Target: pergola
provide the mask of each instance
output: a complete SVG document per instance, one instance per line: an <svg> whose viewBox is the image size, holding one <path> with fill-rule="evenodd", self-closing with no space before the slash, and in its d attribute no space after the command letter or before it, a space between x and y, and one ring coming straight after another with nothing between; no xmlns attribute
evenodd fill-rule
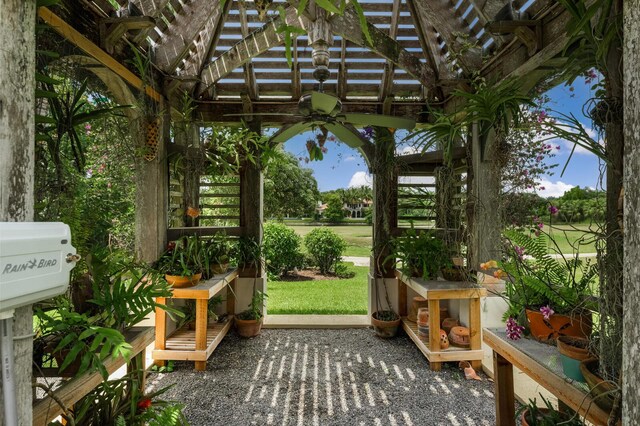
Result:
<svg viewBox="0 0 640 426"><path fill-rule="evenodd" d="M479 76L493 83L517 77L527 90L563 66L569 14L556 0L360 0L372 44L361 27L357 9L348 2L343 14L331 14L311 1L177 0L63 0L61 7L37 9L37 16L63 39L67 57L96 75L120 103L130 104L137 94L143 92L148 106L164 113L153 129L161 135L158 150L138 170L138 197L136 234L138 255L147 262L156 260L170 238L189 233L210 235L221 230L214 226L180 226L168 228L171 204L166 152L198 145L198 132L186 132L169 144L171 126L244 123L253 130L291 125L296 119L283 114L296 113L299 97L316 88L312 51L328 51L330 76L324 84L324 91L341 99L344 112L382 114L414 118L418 123L428 121L430 107L454 112L462 100L452 95L455 89L470 90L471 76ZM15 180L12 175L33 175L33 74L35 3L21 0L0 0L2 44L11 52L3 57L0 75L8 82L0 90L0 113L3 162L1 220L26 221L33 217L33 179ZM435 218L442 232L464 234L470 265L476 265L498 253L500 228L492 207L499 196L500 181L490 170L492 158L481 153L479 131L474 125L467 141L454 151L454 170L465 175L466 196L464 233L459 223L452 227L445 218ZM386 253L379 243L398 233L398 175L376 166L376 157L395 152L395 145L367 145L360 147L373 172L375 200L391 199L391 203L375 203L373 259L383 259ZM262 175L259 166L246 164L239 177L240 195L236 226L222 228L229 234L261 238L262 214ZM628 314L640 299L638 266L632 265L640 254L638 240L640 187L637 177L628 177L625 193L626 224L625 305ZM625 103L628 146L638 146L639 97L632 91L640 77L631 57L640 58L638 0L625 3L626 14L628 94ZM640 415L637 397L638 373L640 322L629 315L625 324L625 418L631 425ZM406 176L434 176L443 163L442 151L399 157ZM134 48L150 57L152 66L147 75L140 75L129 63ZM377 288L394 275L373 263L369 288ZM16 313L16 335L30 332L30 310ZM188 118L178 114L181 98L186 91L196 103ZM640 166L640 151L636 147L627 151L627 173ZM286 25L302 28L306 35L293 33L289 62L287 58ZM25 396L24 411L30 409L30 381L26 379L19 390ZM198 204L198 194L184 193L178 202ZM30 357L23 357L16 374L30 372ZM15 343L18 351L29 352L23 341ZM147 135L137 134L139 145L144 146Z"/></svg>

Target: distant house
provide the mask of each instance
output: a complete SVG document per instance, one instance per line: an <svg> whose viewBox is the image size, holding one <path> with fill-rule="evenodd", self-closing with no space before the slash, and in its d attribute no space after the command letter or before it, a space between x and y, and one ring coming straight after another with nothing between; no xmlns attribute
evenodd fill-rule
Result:
<svg viewBox="0 0 640 426"><path fill-rule="evenodd" d="M373 204L373 200L362 200L356 203L345 203L344 210L348 213L350 218L363 218L365 215L365 209L370 208Z"/></svg>
<svg viewBox="0 0 640 426"><path fill-rule="evenodd" d="M327 204L320 201L318 201L316 208L316 212L321 218L324 214L325 209L326 211L327 205Z"/></svg>

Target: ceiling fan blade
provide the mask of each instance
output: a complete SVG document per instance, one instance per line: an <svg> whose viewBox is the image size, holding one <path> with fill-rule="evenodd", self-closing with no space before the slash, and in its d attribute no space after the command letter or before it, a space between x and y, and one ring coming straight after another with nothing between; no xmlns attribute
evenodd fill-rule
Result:
<svg viewBox="0 0 640 426"><path fill-rule="evenodd" d="M368 126L373 125L383 127L387 127L395 129L403 129L412 130L415 126L415 120L408 118L384 115L360 113L347 113L337 118L342 119L344 116L344 121L356 125L363 125Z"/></svg>
<svg viewBox="0 0 640 426"><path fill-rule="evenodd" d="M334 110L338 103L339 99L335 97L321 92L313 91L311 94L311 106L314 111L318 111L325 114L330 114Z"/></svg>
<svg viewBox="0 0 640 426"><path fill-rule="evenodd" d="M309 129L313 127L312 123L303 122L299 122L283 127L279 130L271 137L271 141L277 143L283 143L287 141L292 137Z"/></svg>
<svg viewBox="0 0 640 426"><path fill-rule="evenodd" d="M327 123L322 125L341 141L353 148L357 148L361 146L366 142L361 135L356 129L351 126L348 127L340 123Z"/></svg>

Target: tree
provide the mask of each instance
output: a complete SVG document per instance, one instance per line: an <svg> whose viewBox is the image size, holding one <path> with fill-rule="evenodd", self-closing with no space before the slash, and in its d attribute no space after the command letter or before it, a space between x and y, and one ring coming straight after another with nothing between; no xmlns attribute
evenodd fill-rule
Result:
<svg viewBox="0 0 640 426"><path fill-rule="evenodd" d="M345 217L344 204L341 198L336 194L331 194L326 199L327 208L324 212L324 216L328 221L333 222L339 222L343 221Z"/></svg>
<svg viewBox="0 0 640 426"><path fill-rule="evenodd" d="M273 217L281 219L288 216L312 216L319 198L316 179L314 178L312 170L300 167L298 160L291 154L278 149L268 160L266 166L264 185L264 205L265 217Z"/></svg>

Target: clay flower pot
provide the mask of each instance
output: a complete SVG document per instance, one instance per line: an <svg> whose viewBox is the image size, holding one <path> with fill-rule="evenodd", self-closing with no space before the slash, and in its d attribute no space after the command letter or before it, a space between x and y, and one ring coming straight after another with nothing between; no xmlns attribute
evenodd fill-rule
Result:
<svg viewBox="0 0 640 426"><path fill-rule="evenodd" d="M448 334L451 330L453 327L458 326L460 325L458 320L455 318L444 318L442 321L442 329Z"/></svg>
<svg viewBox="0 0 640 426"><path fill-rule="evenodd" d="M165 278L168 283L174 287L178 288L182 288L194 286L200 281L202 275L203 274L199 273L191 276L185 276L165 275Z"/></svg>
<svg viewBox="0 0 640 426"><path fill-rule="evenodd" d="M543 342L547 342L551 340L556 340L558 336L567 336L584 338L588 338L591 334L592 324L591 317L587 315L578 315L570 316L559 314L552 314L547 321L541 312L527 309L526 314L531 334L536 340Z"/></svg>
<svg viewBox="0 0 640 426"><path fill-rule="evenodd" d="M615 397L615 393L613 392L617 387L613 384L603 380L598 374L599 360L596 358L589 358L580 362L580 370L590 390L592 397L597 405L606 412L610 412L612 409Z"/></svg>
<svg viewBox="0 0 640 426"><path fill-rule="evenodd" d="M211 274L214 275L219 275L224 274L226 273L229 266L229 262L222 264L213 264L210 266Z"/></svg>
<svg viewBox="0 0 640 426"><path fill-rule="evenodd" d="M455 346L466 348L470 346L470 330L466 327L459 326L455 326L450 329L449 335L449 341Z"/></svg>
<svg viewBox="0 0 640 426"><path fill-rule="evenodd" d="M408 321L417 322L417 318L418 310L422 308L428 308L428 301L424 298L420 296L414 296L412 302L411 306L410 311L407 317Z"/></svg>
<svg viewBox="0 0 640 426"><path fill-rule="evenodd" d="M466 277L466 273L463 268L454 266L450 268L442 268L441 271L443 278L448 281L465 281Z"/></svg>
<svg viewBox="0 0 640 426"><path fill-rule="evenodd" d="M236 317L235 320L236 329L238 333L241 337L247 338L254 337L260 334L261 329L262 325L262 318L258 320L243 320Z"/></svg>
<svg viewBox="0 0 640 426"><path fill-rule="evenodd" d="M384 338L390 338L395 337L398 331L400 323L400 317L397 315L395 315L396 319L388 321L378 319L382 316L380 314L384 312L385 314L390 311L384 311L382 312L374 312L371 316L371 323L377 336Z"/></svg>
<svg viewBox="0 0 640 426"><path fill-rule="evenodd" d="M565 376L577 381L584 382L585 380L580 368L580 362L589 358L589 353L588 349L589 341L585 339L568 336L559 336L556 343L561 356L561 362Z"/></svg>

